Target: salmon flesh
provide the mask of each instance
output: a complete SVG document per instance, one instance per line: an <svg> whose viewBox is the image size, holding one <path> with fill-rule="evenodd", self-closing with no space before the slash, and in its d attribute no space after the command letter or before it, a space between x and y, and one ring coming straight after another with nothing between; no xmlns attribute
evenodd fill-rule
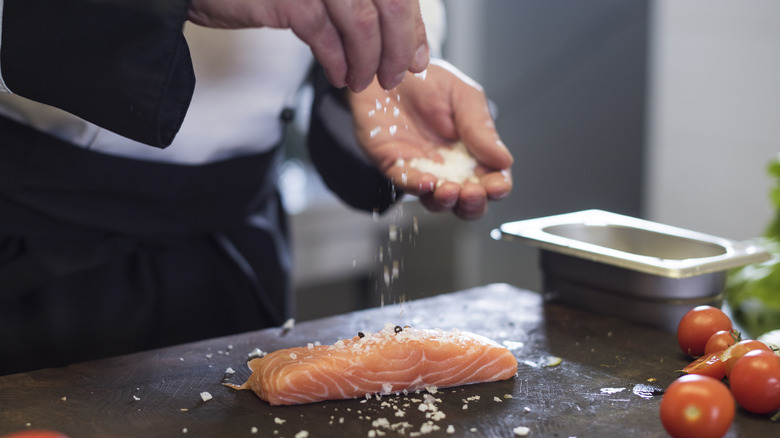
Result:
<svg viewBox="0 0 780 438"><path fill-rule="evenodd" d="M487 338L475 334L457 330L448 331L394 327L388 324L383 330L373 333L360 334L350 339L339 340L334 345L313 345L279 350L248 362L252 373L243 385L227 385L239 389L250 389L259 397L272 405L293 405L327 400L356 398L376 394L386 395L415 391L431 387L442 388L485 382L511 379L517 372L517 360L507 348Z"/></svg>

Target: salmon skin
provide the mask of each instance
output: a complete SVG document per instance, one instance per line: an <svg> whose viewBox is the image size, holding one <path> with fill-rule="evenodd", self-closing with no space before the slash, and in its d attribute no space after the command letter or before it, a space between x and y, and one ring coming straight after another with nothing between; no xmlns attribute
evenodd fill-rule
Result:
<svg viewBox="0 0 780 438"><path fill-rule="evenodd" d="M376 394L384 395L411 392L430 387L443 388L475 383L505 380L513 377L517 371L517 360L508 349L487 338L469 332L417 329L388 325L383 330L373 333L360 334L351 339L339 340L333 345L314 345L278 350L260 358L252 359L248 364L253 373L243 385L226 384L236 389L250 389L259 397L272 405L294 405L328 400L356 398Z"/></svg>

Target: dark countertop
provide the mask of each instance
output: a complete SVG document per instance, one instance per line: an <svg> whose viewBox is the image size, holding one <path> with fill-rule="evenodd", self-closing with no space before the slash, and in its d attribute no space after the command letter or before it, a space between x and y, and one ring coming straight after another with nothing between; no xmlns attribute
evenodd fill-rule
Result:
<svg viewBox="0 0 780 438"><path fill-rule="evenodd" d="M59 368L0 377L0 434L28 428L44 428L62 431L72 438L225 437L293 437L306 430L309 437L370 436L374 430L401 437L382 424L404 429L405 437L428 431L430 424L441 429L421 436L513 437L513 429L521 425L530 428L529 436L586 437L666 436L657 414L661 395L652 395L652 387L665 388L688 361L679 350L674 335L621 320L544 302L538 294L503 284L495 284L420 300L296 324L289 332L276 328ZM387 322L418 327L469 330L506 344L520 361L516 378L506 381L439 390L434 405L446 418L430 419L419 408L424 394L326 402L288 407L271 407L249 391L236 391L220 384L224 381L242 383L249 374L245 359L256 347L266 352L316 341L329 344L362 331L379 331ZM780 427L766 418L739 410L728 436L776 436ZM562 360L557 366L543 366L554 356ZM204 403L200 394L206 390L214 397ZM230 366L236 374L225 373Z"/></svg>

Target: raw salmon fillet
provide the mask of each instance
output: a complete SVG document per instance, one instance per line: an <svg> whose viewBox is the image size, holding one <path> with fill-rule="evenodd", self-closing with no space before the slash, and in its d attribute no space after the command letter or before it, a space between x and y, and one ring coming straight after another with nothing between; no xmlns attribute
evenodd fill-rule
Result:
<svg viewBox="0 0 780 438"><path fill-rule="evenodd" d="M389 325L379 332L362 334L351 339L341 340L332 345L316 345L279 350L250 361L251 376L242 386L228 385L238 389L250 389L258 396L272 405L293 405L335 399L355 398L373 394L392 394L406 391L410 392L429 387L443 388L475 383L505 380L513 377L517 371L517 360L508 349L487 338L467 332L402 328Z"/></svg>

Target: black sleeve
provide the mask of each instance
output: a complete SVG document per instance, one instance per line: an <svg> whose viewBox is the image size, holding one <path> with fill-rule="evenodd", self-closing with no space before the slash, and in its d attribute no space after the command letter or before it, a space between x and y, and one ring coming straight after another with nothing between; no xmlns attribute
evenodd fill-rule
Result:
<svg viewBox="0 0 780 438"><path fill-rule="evenodd" d="M11 92L38 102L57 107L114 132L140 142L159 147L169 146L178 131L189 106L195 82L189 51L182 30L190 0L5 0L2 12L2 44L0 48L0 65L5 84Z"/></svg>
<svg viewBox="0 0 780 438"><path fill-rule="evenodd" d="M330 85L321 67L317 66L312 72L311 79L315 93L307 142L310 157L326 185L331 190L348 205L361 210L384 212L398 200L402 194L367 158L359 148L354 133L354 127L348 107L342 98L342 91Z"/></svg>

